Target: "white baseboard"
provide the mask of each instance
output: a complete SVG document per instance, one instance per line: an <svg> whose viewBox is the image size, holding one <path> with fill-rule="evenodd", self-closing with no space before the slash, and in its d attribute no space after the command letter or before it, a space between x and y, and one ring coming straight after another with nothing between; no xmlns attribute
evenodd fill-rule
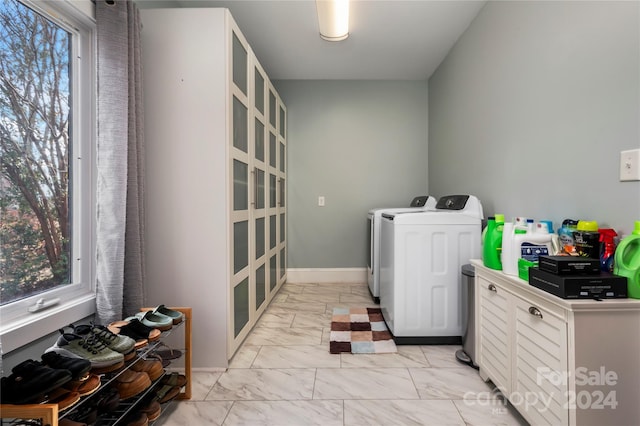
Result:
<svg viewBox="0 0 640 426"><path fill-rule="evenodd" d="M287 271L287 282L294 283L367 283L367 268L289 268Z"/></svg>

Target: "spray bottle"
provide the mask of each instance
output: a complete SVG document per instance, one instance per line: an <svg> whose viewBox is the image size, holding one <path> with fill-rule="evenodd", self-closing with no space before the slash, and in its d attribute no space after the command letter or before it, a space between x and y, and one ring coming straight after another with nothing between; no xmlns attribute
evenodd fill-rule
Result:
<svg viewBox="0 0 640 426"><path fill-rule="evenodd" d="M613 268L614 254L616 249L615 244L615 237L617 237L617 234L614 229L606 228L608 229L599 229L600 239L600 260L601 270L609 273L613 272Z"/></svg>

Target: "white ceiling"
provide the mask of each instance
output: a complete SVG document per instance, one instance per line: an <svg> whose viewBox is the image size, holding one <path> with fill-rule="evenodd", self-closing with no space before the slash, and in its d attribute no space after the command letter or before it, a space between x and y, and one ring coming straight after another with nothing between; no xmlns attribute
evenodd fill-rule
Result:
<svg viewBox="0 0 640 426"><path fill-rule="evenodd" d="M319 37L315 0L240 0L226 1L204 0L135 0L140 8L175 7L224 7L228 8L271 80L289 79L425 80L433 73L460 36L464 32L486 2L482 1L442 0L351 0L350 17L350 37L343 42L326 42Z"/></svg>

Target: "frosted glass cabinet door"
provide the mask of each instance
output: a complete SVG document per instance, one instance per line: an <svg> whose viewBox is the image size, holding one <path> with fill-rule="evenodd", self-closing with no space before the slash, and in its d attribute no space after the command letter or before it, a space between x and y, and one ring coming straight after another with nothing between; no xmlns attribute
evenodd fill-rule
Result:
<svg viewBox="0 0 640 426"><path fill-rule="evenodd" d="M248 152L248 127L247 108L235 95L233 98L233 146L246 153Z"/></svg>
<svg viewBox="0 0 640 426"><path fill-rule="evenodd" d="M255 279L255 293L256 307L256 311L262 306L265 300L266 296L266 271L265 264L263 264L256 270Z"/></svg>
<svg viewBox="0 0 640 426"><path fill-rule="evenodd" d="M242 330L247 324L249 320L249 279L246 278L234 288L234 307L233 319L234 325L234 337L237 337Z"/></svg>
<svg viewBox="0 0 640 426"><path fill-rule="evenodd" d="M247 64L248 62L247 51L242 44L237 35L233 32L233 44L232 48L233 64L232 62L233 70L233 81L240 90L247 96Z"/></svg>
<svg viewBox="0 0 640 426"><path fill-rule="evenodd" d="M255 72L254 82L255 88L255 106L258 111L262 114L264 114L264 100L265 100L264 96L265 82L264 78L258 69L256 67Z"/></svg>
<svg viewBox="0 0 640 426"><path fill-rule="evenodd" d="M248 209L248 165L238 160L233 159L233 207L234 211L244 211Z"/></svg>

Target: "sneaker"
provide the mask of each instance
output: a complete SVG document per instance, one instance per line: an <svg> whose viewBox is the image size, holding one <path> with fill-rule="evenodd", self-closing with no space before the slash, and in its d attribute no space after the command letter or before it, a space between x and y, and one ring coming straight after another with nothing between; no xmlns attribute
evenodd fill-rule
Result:
<svg viewBox="0 0 640 426"><path fill-rule="evenodd" d="M53 346L46 350L45 353L51 352L55 352L61 355L73 358L82 358L87 359L91 362L93 374L99 374L114 371L124 366L124 358L123 354L113 351L97 339L92 335L84 337L71 333L64 333L61 329L61 335Z"/></svg>
<svg viewBox="0 0 640 426"><path fill-rule="evenodd" d="M1 378L0 398L1 404L24 404L37 403L48 393L58 388L71 380L72 376L71 371L64 369L55 369L48 367L37 361L31 360L26 360L14 367L10 376Z"/></svg>
<svg viewBox="0 0 640 426"><path fill-rule="evenodd" d="M124 354L125 360L129 360L135 357L135 349L136 341L130 337L123 335L119 335L112 333L106 326L90 324L92 325L84 325L72 326L75 334L86 337L92 335L98 340L106 345L109 349Z"/></svg>
<svg viewBox="0 0 640 426"><path fill-rule="evenodd" d="M67 357L55 352L46 352L41 357L43 364L55 369L66 369L71 372L73 381L79 381L84 379L88 376L92 366L90 361L86 359Z"/></svg>

